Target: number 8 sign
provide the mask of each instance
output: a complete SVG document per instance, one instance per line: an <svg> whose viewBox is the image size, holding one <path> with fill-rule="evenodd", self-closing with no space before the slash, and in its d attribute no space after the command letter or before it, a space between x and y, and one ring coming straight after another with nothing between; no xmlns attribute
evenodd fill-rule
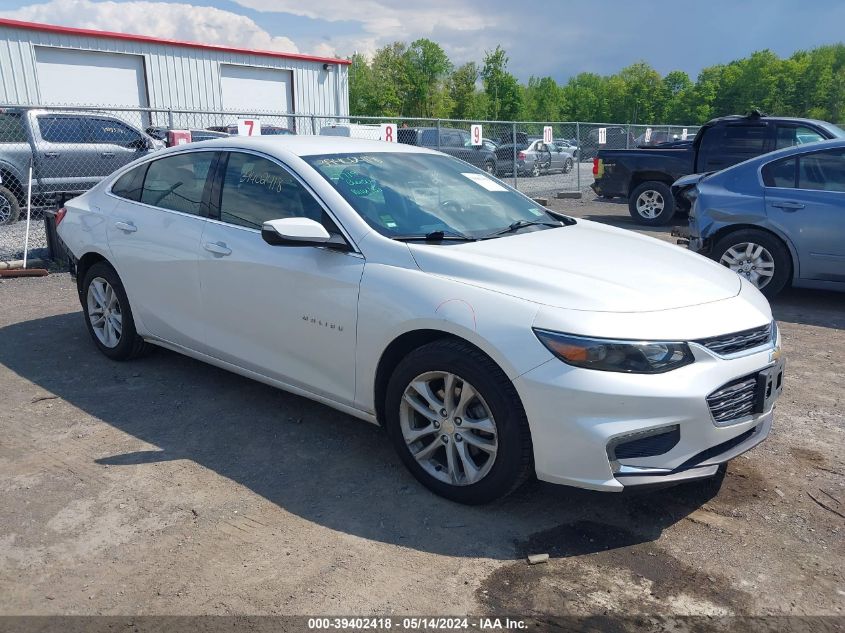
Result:
<svg viewBox="0 0 845 633"><path fill-rule="evenodd" d="M471 124L471 144L474 146L481 146L483 143L483 133L481 124Z"/></svg>
<svg viewBox="0 0 845 633"><path fill-rule="evenodd" d="M397 142L397 135L396 133L397 127L395 123L388 123L384 124L381 124L381 139L382 141L394 143Z"/></svg>

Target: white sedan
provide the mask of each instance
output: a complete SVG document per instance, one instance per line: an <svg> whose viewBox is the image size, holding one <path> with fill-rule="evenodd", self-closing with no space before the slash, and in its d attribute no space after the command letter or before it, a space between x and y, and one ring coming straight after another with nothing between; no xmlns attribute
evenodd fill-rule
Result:
<svg viewBox="0 0 845 633"><path fill-rule="evenodd" d="M163 150L127 166L68 204L57 216L58 232L73 258L86 325L98 349L113 360L126 360L158 345L306 397L382 426L406 465L419 481L438 494L465 503L484 503L511 491L532 474L545 481L605 491L714 476L719 465L758 444L768 435L783 374L779 335L766 300L751 283L704 257L635 233L556 214L462 161L423 148L344 138L291 136L223 139Z"/></svg>

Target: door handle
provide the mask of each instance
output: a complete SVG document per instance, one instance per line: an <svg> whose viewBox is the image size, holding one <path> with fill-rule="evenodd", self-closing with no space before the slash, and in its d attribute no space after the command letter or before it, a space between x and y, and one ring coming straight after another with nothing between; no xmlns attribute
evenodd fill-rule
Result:
<svg viewBox="0 0 845 633"><path fill-rule="evenodd" d="M138 230L136 226L130 222L116 221L114 224L115 228L116 228L127 233L133 233Z"/></svg>
<svg viewBox="0 0 845 633"><path fill-rule="evenodd" d="M206 242L202 245L204 249L216 255L227 256L231 254L232 250L226 246L226 244L222 242Z"/></svg>
<svg viewBox="0 0 845 633"><path fill-rule="evenodd" d="M805 208L805 206L803 203L784 201L782 202L773 202L770 204L774 207L780 208L787 211L793 211Z"/></svg>
<svg viewBox="0 0 845 633"><path fill-rule="evenodd" d="M101 157L106 158L112 158L116 155L115 154L114 152L102 152L101 155Z"/></svg>
<svg viewBox="0 0 845 633"><path fill-rule="evenodd" d="M45 158L56 158L59 156L59 152L45 152L44 155Z"/></svg>

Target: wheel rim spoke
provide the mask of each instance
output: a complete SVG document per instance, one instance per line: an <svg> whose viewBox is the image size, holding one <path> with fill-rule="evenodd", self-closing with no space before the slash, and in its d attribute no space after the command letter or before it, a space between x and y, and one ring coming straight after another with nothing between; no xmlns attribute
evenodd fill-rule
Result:
<svg viewBox="0 0 845 633"><path fill-rule="evenodd" d="M488 475L497 457L498 439L497 426L490 409L483 397L470 383L454 373L443 371L433 371L422 374L409 382L400 401L400 426L403 438L410 453L425 472L438 480L454 486L464 486L476 483Z"/></svg>
<svg viewBox="0 0 845 633"><path fill-rule="evenodd" d="M119 300L113 288L105 279L97 277L89 285L86 298L86 303L88 310L88 317L91 324L93 333L102 345L111 348L115 347L120 341L122 333L122 315Z"/></svg>

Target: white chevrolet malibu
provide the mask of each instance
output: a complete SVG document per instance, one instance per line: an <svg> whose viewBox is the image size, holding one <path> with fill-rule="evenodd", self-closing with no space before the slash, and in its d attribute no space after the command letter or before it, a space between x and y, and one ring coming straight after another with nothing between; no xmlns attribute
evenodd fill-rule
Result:
<svg viewBox="0 0 845 633"><path fill-rule="evenodd" d="M783 373L779 335L767 302L754 286L720 265L675 246L631 232L553 213L483 172L447 155L410 146L337 137L225 138L161 151L134 162L67 204L57 217L58 232L73 259L85 322L96 346L112 360L128 360L155 344L323 403L384 427L404 463L421 483L446 498L480 504L510 492L533 473L544 481L606 491L709 477L721 464L758 444L769 434Z"/></svg>

